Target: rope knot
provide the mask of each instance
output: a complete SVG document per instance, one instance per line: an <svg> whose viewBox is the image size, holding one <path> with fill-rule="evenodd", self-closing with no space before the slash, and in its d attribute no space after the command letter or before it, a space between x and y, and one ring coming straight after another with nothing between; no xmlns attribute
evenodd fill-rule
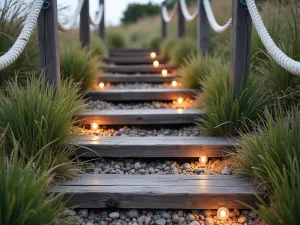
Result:
<svg viewBox="0 0 300 225"><path fill-rule="evenodd" d="M44 0L44 4L43 5L42 10L48 10L50 7L50 1L46 0Z"/></svg>

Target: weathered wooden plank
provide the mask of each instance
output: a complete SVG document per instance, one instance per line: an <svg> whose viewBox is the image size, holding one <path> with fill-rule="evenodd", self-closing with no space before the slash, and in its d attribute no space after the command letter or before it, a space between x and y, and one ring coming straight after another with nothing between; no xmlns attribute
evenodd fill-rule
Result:
<svg viewBox="0 0 300 225"><path fill-rule="evenodd" d="M164 21L162 13L162 9L161 12L161 36L162 40L165 40L167 36L167 23ZM163 1L162 3L162 7L165 7L166 5L166 1Z"/></svg>
<svg viewBox="0 0 300 225"><path fill-rule="evenodd" d="M159 62L163 64L167 62L167 59L163 57L157 57L154 59L153 59L148 56L144 57L115 57L105 58L103 61L106 63L108 63L120 65L131 65L148 64L152 64L154 60L158 60Z"/></svg>
<svg viewBox="0 0 300 225"><path fill-rule="evenodd" d="M137 109L135 110L102 110L92 111L81 113L76 114L76 117L80 120L80 124L85 125L89 125L95 123L102 125L116 125L139 124L189 124L194 123L195 117L201 117L205 112L198 110L200 111L189 109L184 110L162 109L151 109L147 110L141 109Z"/></svg>
<svg viewBox="0 0 300 225"><path fill-rule="evenodd" d="M237 95L240 90L245 88L247 79L249 75L250 69L251 47L252 23L252 21L248 11L244 7L239 0L233 0L232 5L232 23L231 46L231 62L230 85L231 88Z"/></svg>
<svg viewBox="0 0 300 225"><path fill-rule="evenodd" d="M253 206L256 201L254 193L262 194L246 180L242 180L234 176L217 176L213 175L207 176L201 176L151 175L152 176L138 175L127 176L121 175L95 175L88 178L80 178L70 183L62 184L51 189L51 192L56 193L66 192L66 198L71 200L67 203L71 206L78 206L82 208L104 208L108 207L125 208L152 208L193 209L215 209L224 206L231 208L246 208L238 200Z"/></svg>
<svg viewBox="0 0 300 225"><path fill-rule="evenodd" d="M174 71L176 68L177 67L165 65L161 65L156 68L152 65L120 65L118 66L103 66L102 68L105 72L112 73L161 73L163 69L167 69L169 73L170 72Z"/></svg>
<svg viewBox="0 0 300 225"><path fill-rule="evenodd" d="M46 79L49 84L54 85L58 88L60 87L60 60L59 49L58 30L57 26L58 22L57 13L57 0L53 0L50 5L48 10L41 10L38 20L38 33L39 45L40 63L41 71L45 72Z"/></svg>
<svg viewBox="0 0 300 225"><path fill-rule="evenodd" d="M99 4L102 5L103 5L104 9L103 7L103 12L101 21L99 25L99 35L102 40L105 40L105 0L99 0Z"/></svg>
<svg viewBox="0 0 300 225"><path fill-rule="evenodd" d="M180 6L180 0L178 0L177 3L178 5L177 10L178 26L177 24L178 28L178 36L179 38L183 38L185 35L185 20L182 10Z"/></svg>
<svg viewBox="0 0 300 225"><path fill-rule="evenodd" d="M88 49L90 48L90 35L89 18L89 0L85 0L82 7L80 14L80 40L82 47L84 47Z"/></svg>
<svg viewBox="0 0 300 225"><path fill-rule="evenodd" d="M100 76L99 77L99 82L121 83L124 82L133 83L137 82L156 83L160 83L171 82L174 80L178 80L181 76L178 74L171 74L165 77L160 74L105 74Z"/></svg>
<svg viewBox="0 0 300 225"><path fill-rule="evenodd" d="M110 52L137 52L135 53L142 52L148 52L146 53L155 52L159 52L159 49L153 48L110 48Z"/></svg>
<svg viewBox="0 0 300 225"><path fill-rule="evenodd" d="M83 137L76 143L94 151L87 150L86 148L81 148L77 150L78 155L83 155L83 157L106 157L179 157L183 158L190 157L199 157L204 154L208 157L222 157L224 153L224 149L228 149L233 148L236 144L236 140L222 137L173 137L166 137L162 136L152 137L135 137L121 136L111 137L89 136Z"/></svg>
<svg viewBox="0 0 300 225"><path fill-rule="evenodd" d="M198 10L199 14L198 19L198 54L203 56L207 55L209 48L210 29L210 26L207 17L204 7L203 0L198 0Z"/></svg>
<svg viewBox="0 0 300 225"><path fill-rule="evenodd" d="M145 57L149 56L152 51L137 52L131 51L133 52L127 51L113 51L109 53L109 56L112 57ZM152 52L156 52L157 55L160 55L159 51L154 51Z"/></svg>
<svg viewBox="0 0 300 225"><path fill-rule="evenodd" d="M179 97L184 98L193 98L197 90L191 89L169 89L117 89L97 90L93 90L85 92L85 97L93 100L114 101L134 101L155 100L177 100Z"/></svg>

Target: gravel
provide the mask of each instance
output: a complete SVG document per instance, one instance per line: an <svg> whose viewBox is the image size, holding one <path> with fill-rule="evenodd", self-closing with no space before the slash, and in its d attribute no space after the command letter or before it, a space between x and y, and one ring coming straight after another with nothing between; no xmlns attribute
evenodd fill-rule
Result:
<svg viewBox="0 0 300 225"><path fill-rule="evenodd" d="M92 100L88 101L88 105L87 108L93 110L115 109L119 110L130 109L179 109L184 109L193 108L194 104L194 100L187 98L180 104L176 101L153 101L149 102L131 103L115 103L104 101L97 100L93 101Z"/></svg>
<svg viewBox="0 0 300 225"><path fill-rule="evenodd" d="M101 136L137 136L141 137L148 136L200 136L200 133L196 126L187 126L178 128L158 127L152 128L154 127L136 126L100 126L97 130L92 130L87 127L77 127L77 132L83 134L87 134Z"/></svg>
<svg viewBox="0 0 300 225"><path fill-rule="evenodd" d="M176 87L173 87L171 82L169 83L116 83L113 84L109 83L105 83L105 88L103 89L153 89L170 88L180 88L181 86L181 85L178 81Z"/></svg>
<svg viewBox="0 0 300 225"><path fill-rule="evenodd" d="M246 210L230 209L229 218L225 221L221 221L216 217L217 210L138 210L134 209L118 210L90 210L86 209L74 210L69 209L65 211L66 220L69 221L73 225L155 225L176 225L174 224L183 225L212 225L216 224L231 225L261 225L263 224L253 211Z"/></svg>
<svg viewBox="0 0 300 225"><path fill-rule="evenodd" d="M216 158L209 159L205 166L201 165L198 160L193 159L193 160L186 159L174 160L163 160L147 159L149 160L134 158L124 158L120 159L116 159L100 160L94 161L86 165L87 166L83 169L86 173L95 174L113 174L136 175L151 175L155 174L166 175L216 175L218 174L227 175L231 174L229 167L230 162L226 160L221 161L220 159ZM224 170L226 173L224 174Z"/></svg>

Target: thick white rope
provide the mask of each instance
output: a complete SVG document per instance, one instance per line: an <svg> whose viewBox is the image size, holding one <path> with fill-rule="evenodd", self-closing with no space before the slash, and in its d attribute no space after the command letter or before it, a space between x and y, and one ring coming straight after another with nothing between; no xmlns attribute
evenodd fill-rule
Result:
<svg viewBox="0 0 300 225"><path fill-rule="evenodd" d="M30 11L24 23L24 26L19 36L13 45L5 54L0 57L0 71L8 67L16 61L16 60L21 54L24 50L32 34L37 23L38 17L44 3L44 0L35 0L33 3L32 7L30 7Z"/></svg>
<svg viewBox="0 0 300 225"><path fill-rule="evenodd" d="M217 33L223 33L227 31L231 26L232 22L232 18L230 18L226 24L222 26L219 25L216 20L212 11L211 5L209 0L203 0L204 8L206 12L207 17L211 27Z"/></svg>
<svg viewBox="0 0 300 225"><path fill-rule="evenodd" d="M186 20L190 21L194 20L197 16L198 14L198 10L196 9L194 13L192 14L194 15L190 15L190 14L187 7L186 2L185 0L180 0L180 4L181 10Z"/></svg>
<svg viewBox="0 0 300 225"><path fill-rule="evenodd" d="M58 27L60 31L65 32L70 30L76 25L77 19L80 13L83 6L85 0L79 0L76 8L72 16L71 17L70 21L66 24L58 23Z"/></svg>
<svg viewBox="0 0 300 225"><path fill-rule="evenodd" d="M104 6L105 5L101 4L96 18L94 22L91 18L92 17L89 17L90 23L92 26L97 26L101 23L102 17L103 19Z"/></svg>
<svg viewBox="0 0 300 225"><path fill-rule="evenodd" d="M246 0L246 1L251 18L252 18L253 24L262 42L268 52L275 61L282 67L291 73L295 75L300 76L300 62L296 61L289 57L283 52L279 49L271 37L266 28L260 16L256 5L254 0Z"/></svg>
<svg viewBox="0 0 300 225"><path fill-rule="evenodd" d="M176 3L171 13L171 16L169 17L166 5L163 4L162 7L161 6L163 20L167 23L168 23L174 20L175 17L177 12L177 3Z"/></svg>

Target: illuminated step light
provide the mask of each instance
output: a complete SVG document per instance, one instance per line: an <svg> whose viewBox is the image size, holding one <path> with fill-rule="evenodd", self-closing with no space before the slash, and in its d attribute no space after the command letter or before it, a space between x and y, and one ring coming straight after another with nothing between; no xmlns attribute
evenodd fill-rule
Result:
<svg viewBox="0 0 300 225"><path fill-rule="evenodd" d="M208 161L208 160L207 156L200 156L199 158L199 162L202 164L206 164Z"/></svg>
<svg viewBox="0 0 300 225"><path fill-rule="evenodd" d="M162 70L162 75L165 76L169 75L168 74L168 71L165 69Z"/></svg>
<svg viewBox="0 0 300 225"><path fill-rule="evenodd" d="M98 124L96 123L92 123L91 126L92 129L94 130L98 129Z"/></svg>
<svg viewBox="0 0 300 225"><path fill-rule="evenodd" d="M181 104L183 103L183 98L179 97L177 100L178 103Z"/></svg>
<svg viewBox="0 0 300 225"><path fill-rule="evenodd" d="M156 69L159 65L159 61L155 60L153 63L153 65Z"/></svg>
<svg viewBox="0 0 300 225"><path fill-rule="evenodd" d="M227 220L229 217L229 211L226 207L222 207L218 209L217 212L217 216L219 220Z"/></svg>
<svg viewBox="0 0 300 225"><path fill-rule="evenodd" d="M157 57L155 56L157 56L155 52L151 52L150 55L150 57L153 59Z"/></svg>
<svg viewBox="0 0 300 225"><path fill-rule="evenodd" d="M106 85L102 82L100 82L99 85L100 89L103 89L105 86Z"/></svg>
<svg viewBox="0 0 300 225"><path fill-rule="evenodd" d="M176 82L178 81L172 81L172 86L175 87L176 87L178 83Z"/></svg>

